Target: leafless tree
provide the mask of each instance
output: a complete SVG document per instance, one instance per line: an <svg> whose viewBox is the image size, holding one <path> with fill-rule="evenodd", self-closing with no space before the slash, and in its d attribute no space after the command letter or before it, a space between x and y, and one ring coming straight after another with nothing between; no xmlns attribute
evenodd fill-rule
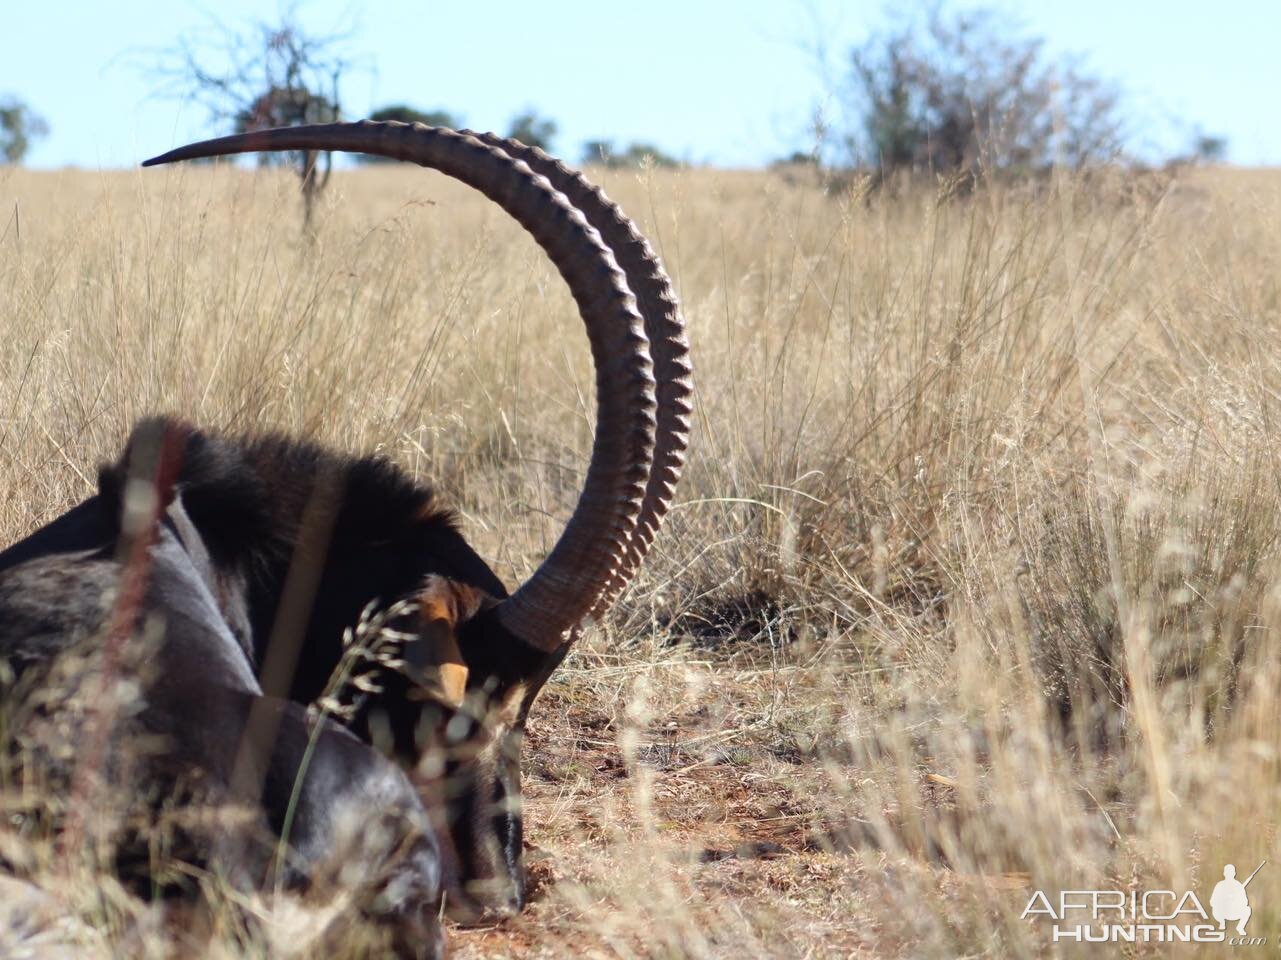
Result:
<svg viewBox="0 0 1281 960"><path fill-rule="evenodd" d="M1042 40L1024 35L1007 15L983 9L946 14L937 7L923 19L906 20L850 51L844 98L862 125L844 136L845 150L856 165L872 165L883 175L905 170L976 175L981 171L1021 174L1038 172L1057 164L1077 168L1119 157L1125 134L1118 89L1092 74L1078 60L1049 57Z"/></svg>
<svg viewBox="0 0 1281 960"><path fill-rule="evenodd" d="M164 51L158 71L166 82L166 92L178 98L194 100L207 108L212 121L232 134L283 126L335 122L341 119L340 82L356 62L347 52L351 30L323 34L311 33L302 27L293 9L289 9L275 22L257 21L246 27L236 27L217 20L201 31L181 37L174 48ZM332 168L330 152L303 151L284 154L259 154L260 165L285 163L298 174L303 201L304 228L310 235L316 202L328 183Z"/></svg>

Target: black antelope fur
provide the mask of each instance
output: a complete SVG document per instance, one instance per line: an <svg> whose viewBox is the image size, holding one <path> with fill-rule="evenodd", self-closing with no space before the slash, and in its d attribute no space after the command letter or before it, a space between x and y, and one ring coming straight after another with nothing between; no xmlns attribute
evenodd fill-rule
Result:
<svg viewBox="0 0 1281 960"><path fill-rule="evenodd" d="M139 424L119 461L100 470L98 493L0 555L0 661L17 681L45 669L81 639L124 625L131 639L159 620L159 648L136 668L141 678L142 706L129 724L116 724L103 768L107 779L128 730L146 732L159 744L140 762L156 802L197 787L208 800L242 800L261 813L257 831L189 838L189 859L248 887L275 880L306 890L356 843L369 861L355 881L362 918L384 926L398 955L435 956L443 949L437 917L443 905L471 917L520 909L524 897L518 746L526 708L559 657L535 650L504 631L490 610L507 592L426 488L383 459L341 457L312 444L272 436L243 440L215 436L170 419ZM401 602L399 663L377 666L368 689L343 692L340 712L317 722L305 708L323 694L344 652L344 634L369 611ZM121 522L138 479L155 494L153 520L140 529ZM128 598L131 556L145 562L135 608L116 618ZM288 854L274 875L271 867L297 783L301 783L288 832ZM136 537L145 537L144 550L130 552Z"/></svg>

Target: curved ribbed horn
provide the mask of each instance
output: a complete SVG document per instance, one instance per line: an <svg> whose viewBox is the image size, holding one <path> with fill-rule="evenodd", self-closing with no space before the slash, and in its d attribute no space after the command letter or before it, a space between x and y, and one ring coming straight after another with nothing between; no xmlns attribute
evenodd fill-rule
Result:
<svg viewBox="0 0 1281 960"><path fill-rule="evenodd" d="M569 286L585 323L596 372L597 428L584 488L562 535L536 572L496 611L504 627L530 645L548 651L556 650L609 586L619 580L651 471L655 428L655 383L644 325L624 276L602 238L563 194L502 148L450 130L395 122L360 122L272 129L225 137L185 146L144 162L144 166L209 156L261 151L304 150L362 152L408 161L439 170L479 190L516 219L544 249Z"/></svg>
<svg viewBox="0 0 1281 960"><path fill-rule="evenodd" d="M581 174L538 149L488 133L464 132L525 162L536 173L544 176L580 210L612 251L635 296L649 341L657 384L657 423L653 464L636 530L621 567L592 610L592 617L601 616L642 563L671 504L686 459L692 415L693 371L685 325L671 282L653 249L621 209Z"/></svg>

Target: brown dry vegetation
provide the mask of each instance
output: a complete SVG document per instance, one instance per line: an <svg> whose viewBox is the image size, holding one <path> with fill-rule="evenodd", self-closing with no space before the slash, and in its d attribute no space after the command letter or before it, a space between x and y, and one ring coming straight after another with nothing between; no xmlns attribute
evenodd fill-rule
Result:
<svg viewBox="0 0 1281 960"><path fill-rule="evenodd" d="M1240 172L1193 173L1156 189L1121 178L1040 188L832 197L769 174L696 172L600 175L660 250L681 294L696 354L699 402L691 462L675 510L645 569L606 623L594 628L540 698L527 747L527 818L535 902L518 921L450 935L455 956L1029 957L1053 950L1044 927L1019 918L1032 889L1162 887L1208 893L1222 863L1272 862L1251 885L1253 936L1281 937L1280 807L1281 453L1281 176ZM434 174L399 168L340 173L326 197L314 248L299 241L296 185L286 176L231 168L104 173L0 171L0 542L14 541L89 493L96 463L116 452L136 416L161 409L228 430L280 427L354 451L380 450L436 483L461 512L471 541L514 584L543 556L571 507L590 442L591 372L567 295L546 259L494 207ZM41 932L128 956L190 952L192 937L24 832L22 788L8 784L0 853L92 930ZM259 905L275 945L301 946L318 925L289 904ZM0 953L20 945L15 927L0 932ZM237 953L229 938L208 952Z"/></svg>

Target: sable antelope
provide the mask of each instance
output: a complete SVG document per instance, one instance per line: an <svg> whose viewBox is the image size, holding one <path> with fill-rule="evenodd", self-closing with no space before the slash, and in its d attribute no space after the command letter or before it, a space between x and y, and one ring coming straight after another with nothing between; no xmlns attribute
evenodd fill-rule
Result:
<svg viewBox="0 0 1281 960"><path fill-rule="evenodd" d="M0 556L0 654L21 670L43 663L105 617L100 595L115 589L119 609L132 568L127 556L143 556L149 573L137 596L137 614L160 618L165 629L140 721L169 737L158 781L193 770L236 796L236 763L258 771L253 795L270 830L278 835L296 779L300 783L290 842L294 879L304 884L338 843L335 825L352 806L384 810L405 842L383 852L370 892L373 918L393 926L401 952L433 953L440 889L463 915L517 911L524 903L519 746L530 705L587 618L601 615L640 565L671 502L687 446L692 388L684 326L667 276L647 243L621 211L581 176L533 148L489 135L397 123L359 122L260 131L183 146L144 165L257 150L361 151L433 167L475 187L517 219L540 243L569 285L589 336L597 384L597 429L583 492L559 540L534 574L511 595L469 545L430 491L381 459L347 457L278 436L223 438L165 419L141 424L117 463L100 471L99 493ZM339 722L324 721L307 773L299 779L303 748L315 725L304 715L343 656L343 635L371 605L401 602L402 664L376 663L373 683L347 704ZM138 476L154 477L156 521L144 537L121 522ZM273 738L255 737L254 716L265 717ZM262 864L241 852L250 873Z"/></svg>

